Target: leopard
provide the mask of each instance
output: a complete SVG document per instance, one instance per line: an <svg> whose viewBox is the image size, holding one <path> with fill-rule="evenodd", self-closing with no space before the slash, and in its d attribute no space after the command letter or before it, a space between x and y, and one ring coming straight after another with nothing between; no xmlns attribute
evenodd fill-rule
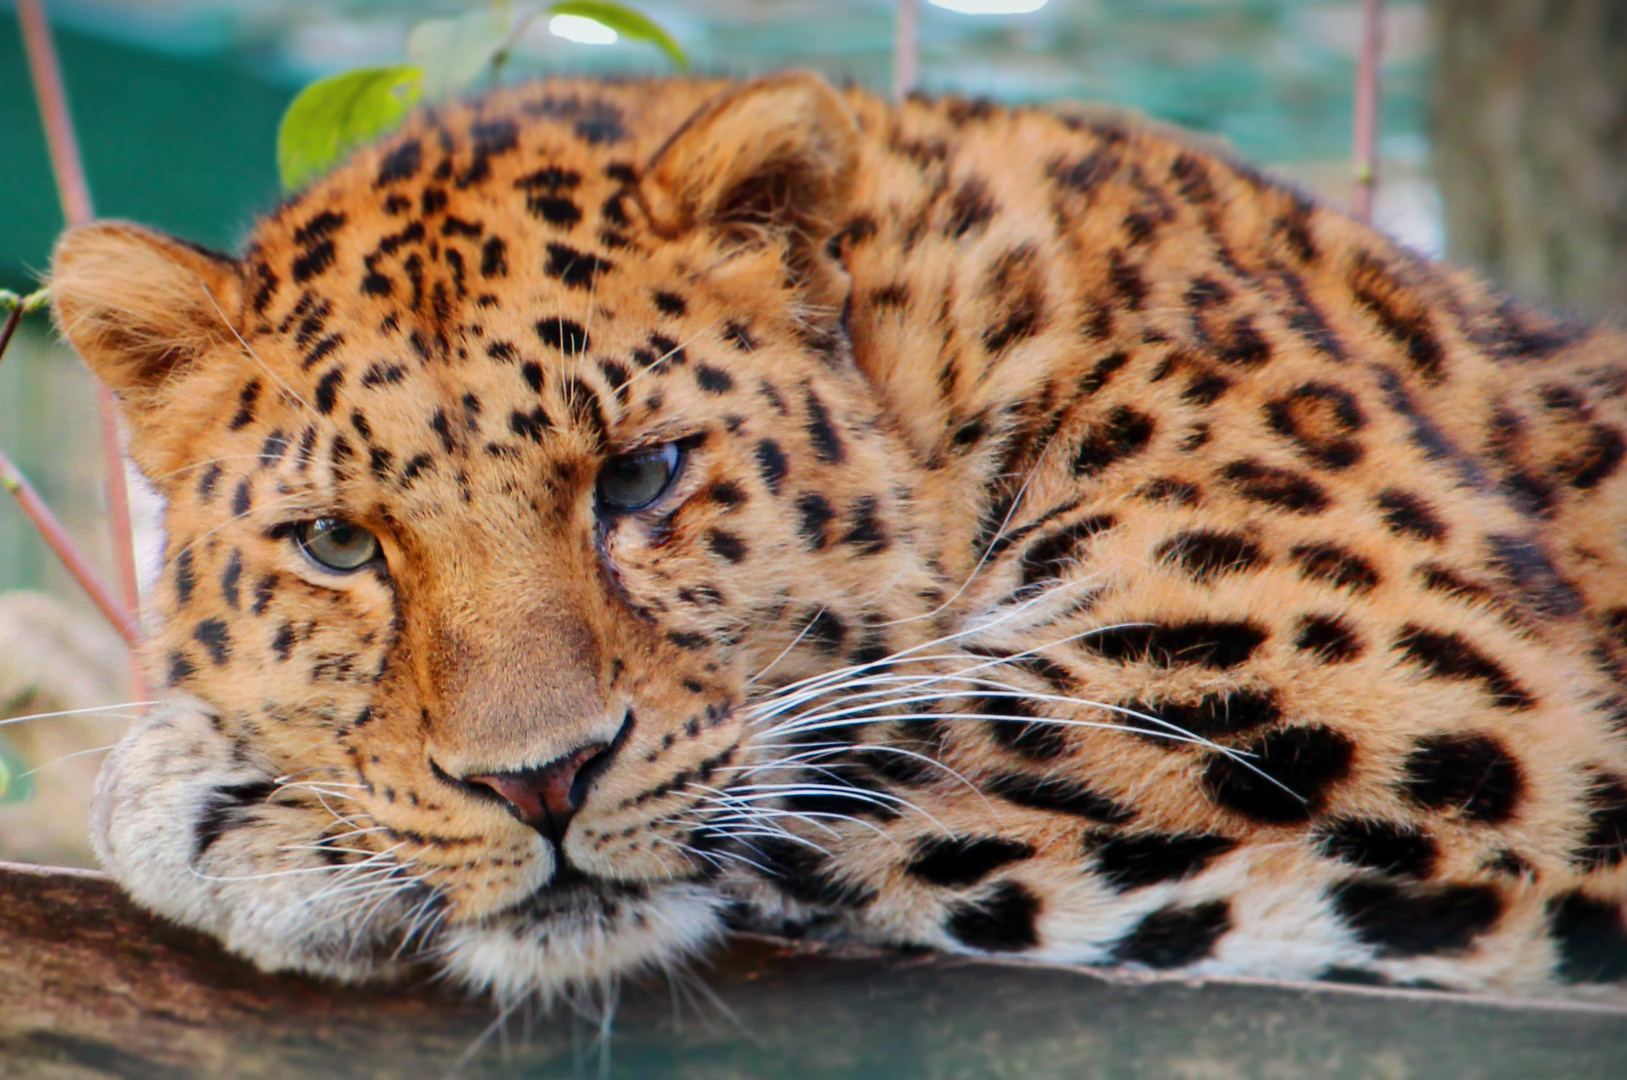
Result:
<svg viewBox="0 0 1627 1080"><path fill-rule="evenodd" d="M1105 107L914 96L899 102L795 70L753 79L552 77L425 108L281 202L230 256L124 221L95 221L63 235L49 271L57 326L118 400L132 461L163 500L164 554L147 596L143 661L159 696L103 765L91 811L98 856L135 902L270 970L355 982L422 970L503 1000L540 999L688 962L736 933L1200 977L1321 980L1503 993L1622 980L1627 966L1627 334L1517 301L1254 168L1203 137Z"/></svg>

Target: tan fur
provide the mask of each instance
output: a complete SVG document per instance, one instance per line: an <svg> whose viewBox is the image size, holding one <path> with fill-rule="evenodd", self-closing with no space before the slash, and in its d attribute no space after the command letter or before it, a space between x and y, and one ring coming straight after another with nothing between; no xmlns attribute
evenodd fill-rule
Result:
<svg viewBox="0 0 1627 1080"><path fill-rule="evenodd" d="M420 116L266 218L230 265L126 225L91 225L62 241L54 272L63 329L124 400L137 458L168 500L169 560L149 655L154 677L187 694L134 734L103 777L101 850L138 898L267 963L355 976L421 943L464 979L514 995L661 960L716 935L727 899L758 926L824 925L859 939L1153 967L1508 987L1627 974L1624 513L1627 339L1528 311L1178 134L1090 112L914 100L901 108L794 73L751 83L550 81ZM531 768L603 744L616 748L557 849L459 777ZM605 457L672 442L687 448L673 485L651 508L616 515L595 502ZM319 517L344 517L380 538L383 564L348 576L321 571L295 549L289 529ZM236 880L280 863L292 868L272 906Z"/></svg>

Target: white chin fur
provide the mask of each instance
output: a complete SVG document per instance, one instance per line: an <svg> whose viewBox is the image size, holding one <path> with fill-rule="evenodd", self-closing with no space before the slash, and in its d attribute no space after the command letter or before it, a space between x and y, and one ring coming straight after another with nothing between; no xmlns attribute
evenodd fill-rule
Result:
<svg viewBox="0 0 1627 1080"><path fill-rule="evenodd" d="M653 886L644 897L587 898L580 904L544 912L529 908L503 914L480 922L449 927L435 944L443 968L472 989L489 992L503 1004L535 994L545 1001L570 988L592 985L697 952L723 932L719 909L724 902L715 890L697 885Z"/></svg>

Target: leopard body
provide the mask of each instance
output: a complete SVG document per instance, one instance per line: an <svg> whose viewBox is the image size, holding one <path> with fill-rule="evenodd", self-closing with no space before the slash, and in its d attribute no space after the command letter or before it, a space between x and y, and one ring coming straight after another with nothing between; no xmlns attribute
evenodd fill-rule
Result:
<svg viewBox="0 0 1627 1080"><path fill-rule="evenodd" d="M230 259L116 222L69 232L53 267L60 325L123 402L134 457L166 501L167 559L150 601L148 668L166 693L105 767L96 807L98 850L136 899L271 967L366 978L422 958L508 997L592 981L697 951L734 924L960 952L1172 970L1509 989L1627 976L1627 337L1525 308L1184 135L1093 110L914 98L899 106L794 73L753 82L552 80L425 112L270 213ZM569 822L534 828L473 777L538 769L598 747ZM595 486L609 456L658 445L682 448L671 486L648 508L607 512ZM349 575L311 564L289 533L311 519L343 519L378 537L379 558Z"/></svg>

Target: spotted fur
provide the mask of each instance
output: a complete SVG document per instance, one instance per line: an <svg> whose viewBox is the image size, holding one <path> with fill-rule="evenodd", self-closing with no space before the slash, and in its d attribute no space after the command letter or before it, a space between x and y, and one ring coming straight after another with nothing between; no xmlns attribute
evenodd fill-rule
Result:
<svg viewBox="0 0 1627 1080"><path fill-rule="evenodd" d="M53 279L61 327L122 400L136 460L167 500L167 562L151 599L148 668L171 697L139 724L105 769L96 805L102 858L137 899L272 967L363 978L416 955L509 997L605 977L704 947L729 921L946 950L1169 969L1509 988L1627 976L1627 469L1627 338L1530 311L1180 134L1107 114L948 99L885 104L796 73L751 83L551 81L424 113L263 219L235 259L115 222L71 231L58 248ZM472 776L531 771L591 746L608 747L567 830L528 827ZM668 442L686 454L673 487L647 509L610 514L594 497L608 455ZM320 571L289 540L299 522L337 515L373 531L383 559L348 577Z"/></svg>

